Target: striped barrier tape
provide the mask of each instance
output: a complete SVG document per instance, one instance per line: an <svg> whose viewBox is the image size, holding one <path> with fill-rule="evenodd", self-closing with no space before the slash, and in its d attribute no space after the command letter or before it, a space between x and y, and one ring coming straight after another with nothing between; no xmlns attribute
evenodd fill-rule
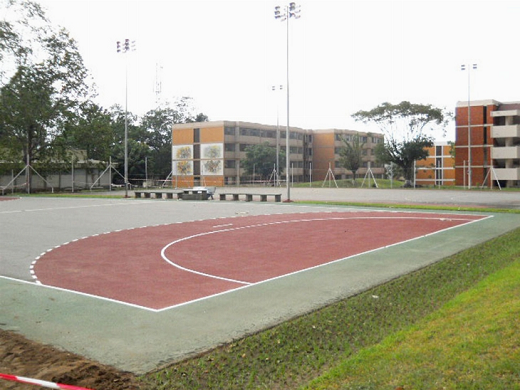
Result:
<svg viewBox="0 0 520 390"><path fill-rule="evenodd" d="M29 378L18 376L4 374L0 373L0 379L3 379L20 383L35 385L49 388L53 389L76 390L93 390L81 387L56 383Z"/></svg>

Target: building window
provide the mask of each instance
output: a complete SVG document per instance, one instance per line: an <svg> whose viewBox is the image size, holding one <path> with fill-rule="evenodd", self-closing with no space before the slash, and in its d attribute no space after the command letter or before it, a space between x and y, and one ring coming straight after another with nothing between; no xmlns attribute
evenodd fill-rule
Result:
<svg viewBox="0 0 520 390"><path fill-rule="evenodd" d="M225 127L224 131L225 135L229 135L234 136L235 134L235 128L233 127Z"/></svg>
<svg viewBox="0 0 520 390"><path fill-rule="evenodd" d="M224 168L228 168L232 169L236 168L236 161L234 160L225 160L224 166L226 167Z"/></svg>
<svg viewBox="0 0 520 390"><path fill-rule="evenodd" d="M276 131L270 130L262 130L261 135L264 138L276 138Z"/></svg>
<svg viewBox="0 0 520 390"><path fill-rule="evenodd" d="M240 152L245 152L247 147L250 145L246 144L240 144Z"/></svg>
<svg viewBox="0 0 520 390"><path fill-rule="evenodd" d="M235 152L235 144L233 143L226 143L224 147L226 152Z"/></svg>
<svg viewBox="0 0 520 390"><path fill-rule="evenodd" d="M197 144L193 145L193 158L196 159L200 159L200 144Z"/></svg>
<svg viewBox="0 0 520 390"><path fill-rule="evenodd" d="M244 128L240 128L240 135L243 136L253 136L257 137L261 136L261 130L257 129Z"/></svg>

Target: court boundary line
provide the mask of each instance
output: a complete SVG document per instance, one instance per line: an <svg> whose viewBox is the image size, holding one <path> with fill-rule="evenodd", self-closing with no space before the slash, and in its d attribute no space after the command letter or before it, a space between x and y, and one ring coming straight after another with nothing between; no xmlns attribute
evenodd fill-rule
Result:
<svg viewBox="0 0 520 390"><path fill-rule="evenodd" d="M359 217L340 217L307 219L291 220L271 222L267 222L253 225L249 225L237 227L231 227L224 229L199 233L181 238L173 241L163 247L160 252L162 259L174 267L183 271L205 277L239 284L248 285L255 284L255 283L238 280L210 274L185 267L169 259L165 253L171 246L192 239L211 235L261 227L296 223L328 221L349 220L382 220L386 219L393 220L438 220L442 221L447 219L461 221L468 221L464 224L455 226L452 227L464 226L466 223L474 221L479 221L482 219L472 220L468 220L462 218L447 218L433 217L429 218L411 217L393 217L389 216L385 217L381 216ZM323 265L330 264L328 263L323 263ZM225 224L229 225L233 224Z"/></svg>
<svg viewBox="0 0 520 390"><path fill-rule="evenodd" d="M325 263L303 269L257 282L250 285L238 287L234 289L224 291L220 293L175 305L167 307L161 309L157 309L157 312L165 311L171 309L191 303L211 298L215 296L222 295L236 291L269 282L275 280L305 272L354 258L368 254L416 240L420 239L463 226L469 225L478 222L484 221L494 217L492 215L479 219L473 220L461 225L454 226L424 235L415 237L410 239L366 251Z"/></svg>
<svg viewBox="0 0 520 390"><path fill-rule="evenodd" d="M461 227L488 220L494 217L494 215L488 215L478 219L469 220L465 223L408 239L362 252L346 257L333 260L328 262L260 281L202 297L177 304L156 309L115 299L102 296L64 288L44 284L38 281L29 281L0 275L0 278L4 279L32 285L58 291L75 294L86 297L123 305L131 308L140 309L154 313L158 313L184 306L194 303L207 300L243 289L262 284L286 277L309 271L326 266L392 247L410 242ZM176 222L172 223L153 225L140 228L168 226L187 222ZM212 219L200 220L190 221L192 222L216 220L220 219L237 218L237 215L232 217L220 217ZM461 214L453 213L458 216L475 216L476 214L461 213ZM102 234L108 234L113 232L107 232L85 237L82 239L98 236ZM130 228L113 231L116 232L128 230L140 229L138 228ZM292 221L287 221L281 222L279 221L268 224L285 223L289 223ZM421 219L419 218L403 217L398 219ZM370 217L374 219L388 219L384 217ZM354 219L368 219L368 217L351 218ZM449 216L454 214L443 214L441 213L437 215L444 215ZM437 217L438 218L424 218L427 219L445 219ZM420 212L416 214L433 214ZM397 213L402 213L399 211L391 211ZM257 226L267 225L264 223ZM73 239L70 243L77 241ZM348 219L346 218L335 218L338 219ZM48 251L54 250L54 247Z"/></svg>

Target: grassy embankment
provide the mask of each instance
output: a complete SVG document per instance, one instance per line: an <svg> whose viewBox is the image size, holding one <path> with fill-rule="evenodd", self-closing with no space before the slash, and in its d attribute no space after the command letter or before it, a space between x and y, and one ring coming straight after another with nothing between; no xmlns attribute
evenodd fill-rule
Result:
<svg viewBox="0 0 520 390"><path fill-rule="evenodd" d="M520 229L450 257L438 263L350 298L196 357L143 377L143 389L195 389L210 388L233 389L258 388L283 389L307 386L318 389L332 388L353 389L437 389L441 388L480 389L520 389L520 371Z"/></svg>

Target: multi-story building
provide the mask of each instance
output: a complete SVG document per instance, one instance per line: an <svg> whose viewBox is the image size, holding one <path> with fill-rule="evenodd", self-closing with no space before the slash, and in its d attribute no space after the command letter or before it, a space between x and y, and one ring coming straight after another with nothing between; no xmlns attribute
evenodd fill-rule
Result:
<svg viewBox="0 0 520 390"><path fill-rule="evenodd" d="M382 178L384 174L384 167L376 164L374 149L376 145L384 142L384 138L383 134L356 132L358 131L349 130L329 129L331 130L317 130L313 131L313 166L313 178L316 180L323 180L327 177L327 173L332 172L336 179L343 179L352 178L352 173L342 166L340 160L340 151L345 145L343 140L351 143L353 135L359 135L362 146L363 161L361 167L357 172L357 177L364 177L370 168L374 177Z"/></svg>
<svg viewBox="0 0 520 390"><path fill-rule="evenodd" d="M455 144L456 184L463 186L485 186L490 187L498 185L502 187L515 187L520 185L520 102L503 103L493 100L484 100L482 101L471 101L468 108L468 102L458 102L456 109L456 140Z"/></svg>
<svg viewBox="0 0 520 390"><path fill-rule="evenodd" d="M174 185L182 187L197 185L218 186L249 183L251 179L244 171L240 164L246 157L246 147L265 143L286 150L286 127L243 122L222 121L175 124L172 131L172 169ZM341 137L349 138L357 132L349 130L307 130L291 126L289 134L290 166L290 179L295 182L303 182L311 180L325 180L330 166L334 175L342 178L348 176L348 172L339 166L339 149L342 144ZM383 142L383 134L369 135L365 133L358 133L365 142L366 155L364 159L365 167L357 173L365 174L371 161L374 175L380 178L384 171L383 167L375 167L375 157L372 148L378 143ZM285 175L285 167L279 167L280 174ZM273 172L276 165L273 161Z"/></svg>
<svg viewBox="0 0 520 390"><path fill-rule="evenodd" d="M454 146L450 143L446 142L437 142L431 147L427 148L429 155L425 160L416 161L416 176L415 181L417 185L426 186L455 186L455 159L452 152Z"/></svg>

